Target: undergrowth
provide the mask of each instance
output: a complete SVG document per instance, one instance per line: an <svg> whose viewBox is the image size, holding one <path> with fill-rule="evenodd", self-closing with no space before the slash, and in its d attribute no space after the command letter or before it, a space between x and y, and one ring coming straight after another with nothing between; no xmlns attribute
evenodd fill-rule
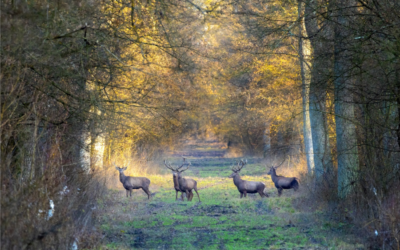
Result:
<svg viewBox="0 0 400 250"><path fill-rule="evenodd" d="M308 210L300 208L307 206L305 196L306 189L301 189L299 193L292 190L284 190L282 197L277 197L277 191L268 175L257 175L265 166L256 159L252 160L244 170L242 178L248 180L262 181L266 184L269 197L263 199L256 195L250 194L247 198L241 199L232 179L226 178L230 171L229 165L218 166L220 159L207 159L204 165L214 169L207 177L202 177L200 165L199 174L194 167L185 172L186 176L196 179L200 190L201 203L194 197L192 202L176 200L172 182L172 174L147 175L151 182L150 188L154 195L149 202L142 190L135 190L133 198L125 198L125 193L121 185L117 185L110 188L107 195L98 201L96 232L99 238L96 244L82 242L82 246L89 249L153 249L157 248L166 249L300 249L363 249L364 245L360 239L349 233L352 225L329 220L321 209ZM188 159L194 162L201 163L201 159ZM290 172L283 168L281 172Z"/></svg>

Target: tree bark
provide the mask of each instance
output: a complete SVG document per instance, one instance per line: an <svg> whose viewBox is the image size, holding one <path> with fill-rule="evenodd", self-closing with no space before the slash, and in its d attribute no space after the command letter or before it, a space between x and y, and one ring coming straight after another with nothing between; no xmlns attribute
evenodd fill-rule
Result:
<svg viewBox="0 0 400 250"><path fill-rule="evenodd" d="M302 93L303 115L303 133L305 149L305 152L307 160L307 165L308 173L313 175L314 169L314 160L313 145L311 127L310 119L309 100L310 87L311 77L310 71L311 67L311 45L309 40L303 38L307 36L307 31L306 31L304 14L305 10L304 3L302 0L298 0L298 8L299 30L300 35L299 40L299 52L301 73L302 87Z"/></svg>
<svg viewBox="0 0 400 250"><path fill-rule="evenodd" d="M103 167L103 160L105 148L105 137L103 132L101 128L101 122L97 122L95 123L95 127L94 129L95 133L93 133L92 138L93 145L92 146L92 155L91 159L92 163L91 165L96 169L102 169ZM100 117L102 113L99 109L95 108L97 109L97 116Z"/></svg>
<svg viewBox="0 0 400 250"><path fill-rule="evenodd" d="M354 3L352 0L338 0L337 5L338 9L337 20L335 27L335 55L334 68L335 108L338 160L338 191L339 197L344 198L351 192L353 184L356 179L359 162L358 161L358 153L356 132L356 128L354 122L354 105L352 89L353 85L353 80L351 76L351 56L348 43L351 39L352 34L349 29L351 15L350 10Z"/></svg>
<svg viewBox="0 0 400 250"><path fill-rule="evenodd" d="M89 172L90 170L91 161L90 160L90 149L91 139L90 132L88 131L83 131L81 135L80 142L80 163L81 167L84 171Z"/></svg>
<svg viewBox="0 0 400 250"><path fill-rule="evenodd" d="M317 7L316 1L307 0L305 8L305 25L311 45L313 51L312 56L313 60L312 62L310 88L309 99L310 119L314 158L315 170L314 170L316 179L320 180L324 172L330 171L333 167L330 150L328 128L327 124L326 109L327 83L329 78L327 73L329 70L329 58L326 52L330 50L323 41L322 41L316 15Z"/></svg>
<svg viewBox="0 0 400 250"><path fill-rule="evenodd" d="M263 147L263 154L264 158L267 158L267 155L270 154L271 154L271 142L270 131L270 127L268 123L265 123L265 131L263 137L264 146Z"/></svg>

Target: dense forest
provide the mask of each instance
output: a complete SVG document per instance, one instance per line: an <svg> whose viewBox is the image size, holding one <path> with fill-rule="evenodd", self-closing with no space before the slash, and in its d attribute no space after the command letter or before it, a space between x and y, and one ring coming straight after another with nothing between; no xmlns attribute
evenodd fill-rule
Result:
<svg viewBox="0 0 400 250"><path fill-rule="evenodd" d="M332 219L352 226L352 233L364 235L363 242L366 249L400 249L400 4L397 0L281 0L107 0L41 1L2 0L1 5L1 117L1 246L5 249L77 249L77 242L89 249L99 249L91 229L98 219L96 211L100 200L110 191L109 177L116 173L114 165L128 165L135 169L131 173L146 175L165 175L163 160L192 141L217 141L230 157L259 159L248 164L295 162L301 170L302 199L313 203Z"/></svg>

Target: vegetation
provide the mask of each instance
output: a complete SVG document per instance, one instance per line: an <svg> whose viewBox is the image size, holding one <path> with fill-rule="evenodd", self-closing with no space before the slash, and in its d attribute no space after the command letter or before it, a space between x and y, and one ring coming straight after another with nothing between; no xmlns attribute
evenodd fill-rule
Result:
<svg viewBox="0 0 400 250"><path fill-rule="evenodd" d="M350 233L352 225L328 220L322 209L305 212L304 207L311 204L304 204L303 196L308 191L304 190L296 194L292 190L285 192L280 198L269 176L265 174L259 175L257 168L265 168L259 163L248 164L242 171L245 175L244 179L254 181L263 181L267 187L270 198L262 198L257 194L248 194L247 198L240 199L239 194L232 180L227 178L229 173L222 175L221 171L230 170L229 166L222 168L217 160L211 165L213 169L206 178L200 177L190 170L187 175L197 180L200 188L199 192L202 198L202 202L175 201L175 191L171 182L172 174L150 176L155 194L150 202L145 201L146 197L139 191L135 192L134 199L125 199L124 193L120 188L110 189L109 193L99 201L97 234L102 238L95 249L129 249L133 248L146 249L162 248L181 249L293 249L361 249L365 247L358 238ZM189 160L200 164L204 161L213 159L193 158ZM237 159L228 159L224 161L233 162ZM289 169L293 172L294 165Z"/></svg>
<svg viewBox="0 0 400 250"><path fill-rule="evenodd" d="M249 171L255 180L266 175L264 164L285 161L288 171L281 174L299 177L301 194L289 197L288 210L329 223L331 219L367 237L363 246L379 249L400 249L400 166L400 8L399 1L393 0L312 0L234 0L105 0L98 3L88 0L65 2L3 0L1 4L0 114L1 246L8 249L69 249L76 246L103 247L108 244L131 247L123 242L111 240L100 246L90 242L101 231L91 231L100 224L114 237L113 226L128 232L126 223L113 217L102 204L115 208L120 204L109 189L122 189L121 184L109 178L115 171L113 164L126 167L130 175L149 178L150 192L157 192L149 203L136 201L138 207L130 211L139 216L126 221L139 230L161 226L168 231L173 223L178 228L194 224L201 228L199 241L207 247L232 246L236 238L244 246L243 230L229 231L236 225L253 224L267 235L272 235L268 225L276 225L278 232L285 226L278 215L260 212L267 225L257 218L257 210L280 201L276 199L219 200L211 194L238 193L226 178L233 159L249 158ZM160 165L165 158L181 159L182 155L192 159L191 174L203 189L202 204L175 203L167 194L173 179L164 180L166 172ZM303 238L298 226L288 229L267 246L259 231L253 231L251 247L279 248L286 231ZM286 241L281 248L324 247L308 238L294 242ZM227 207L233 208L230 216L182 215L196 209L207 214ZM169 245L178 248L190 241L194 248L203 248L188 237L174 237ZM296 204L311 201L314 205L310 211ZM295 164L301 165L301 176L290 170ZM216 229L217 238L206 236L213 225ZM150 241L134 247L154 247L158 244ZM238 216L247 207L252 211L248 217ZM147 208L156 211L157 215L141 215ZM165 206L175 213L161 216ZM314 230L313 236L329 232ZM326 246L338 247L336 243L330 242Z"/></svg>

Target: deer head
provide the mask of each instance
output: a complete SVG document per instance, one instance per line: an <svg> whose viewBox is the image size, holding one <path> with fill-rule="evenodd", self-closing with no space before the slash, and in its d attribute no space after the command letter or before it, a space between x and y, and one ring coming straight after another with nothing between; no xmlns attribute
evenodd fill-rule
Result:
<svg viewBox="0 0 400 250"><path fill-rule="evenodd" d="M273 167L275 166L270 166L266 165L267 170L269 167L269 173L268 171L267 175L272 175L274 172L276 175L276 169L280 167L285 161L285 160L284 158L280 165ZM275 165L274 163L273 165Z"/></svg>
<svg viewBox="0 0 400 250"><path fill-rule="evenodd" d="M112 163L118 171L122 174L123 174L123 173L127 168L128 167L123 167L121 168L117 166L113 163Z"/></svg>
<svg viewBox="0 0 400 250"><path fill-rule="evenodd" d="M180 166L176 168L174 168L168 163L164 160L164 163L166 167L172 171L174 176L178 177L180 174L181 173L187 170L191 164L190 162L187 163L185 158L183 156L183 164ZM186 169L181 169L184 165L188 165Z"/></svg>
<svg viewBox="0 0 400 250"><path fill-rule="evenodd" d="M229 178L233 178L238 175L239 175L240 172L243 167L247 164L247 160L244 161L242 160L238 161L237 164L236 169L234 165L231 170L234 172L229 176Z"/></svg>

